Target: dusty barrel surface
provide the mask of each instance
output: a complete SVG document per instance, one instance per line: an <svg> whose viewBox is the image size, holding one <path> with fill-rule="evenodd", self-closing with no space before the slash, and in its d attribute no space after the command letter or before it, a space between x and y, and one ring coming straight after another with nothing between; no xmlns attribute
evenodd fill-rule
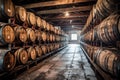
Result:
<svg viewBox="0 0 120 80"><path fill-rule="evenodd" d="M46 33L46 37L48 38L45 40L49 42L50 41L50 37L49 33Z"/></svg>
<svg viewBox="0 0 120 80"><path fill-rule="evenodd" d="M41 32L41 37L43 42L44 40L44 43L47 39L47 35L46 32Z"/></svg>
<svg viewBox="0 0 120 80"><path fill-rule="evenodd" d="M45 45L43 45L41 46L43 54L46 54L47 52L47 46Z"/></svg>
<svg viewBox="0 0 120 80"><path fill-rule="evenodd" d="M15 37L14 31L12 27L8 24L6 24L0 23L0 45L4 45L8 43L12 43L14 41Z"/></svg>
<svg viewBox="0 0 120 80"><path fill-rule="evenodd" d="M26 12L27 13L25 8L21 6L15 6L15 11L16 15L15 13L16 22L18 23L22 23L26 21L27 16Z"/></svg>
<svg viewBox="0 0 120 80"><path fill-rule="evenodd" d="M103 21L102 21L100 25L98 25L97 34L99 39L103 42L107 43L112 42L118 40L120 40L119 36L120 32L119 30L119 26L120 18L119 20L120 16L117 14L113 14L111 15Z"/></svg>
<svg viewBox="0 0 120 80"><path fill-rule="evenodd" d="M41 37L41 34L39 30L35 30L36 40L39 41L40 41Z"/></svg>
<svg viewBox="0 0 120 80"><path fill-rule="evenodd" d="M42 56L42 48L38 46L35 46L36 53L38 57Z"/></svg>
<svg viewBox="0 0 120 80"><path fill-rule="evenodd" d="M118 74L116 73L120 72L120 68L119 70L120 64L119 66L120 62L119 63L120 59L118 55L114 52L110 50L104 49L100 50L97 54L96 52L96 56L93 58L96 58L96 62L101 68L107 72L111 73L113 75L118 76Z"/></svg>
<svg viewBox="0 0 120 80"><path fill-rule="evenodd" d="M36 51L34 47L30 47L27 49L28 57L30 60L35 60L37 56Z"/></svg>
<svg viewBox="0 0 120 80"><path fill-rule="evenodd" d="M51 33L49 36L51 43L53 40L53 35Z"/></svg>
<svg viewBox="0 0 120 80"><path fill-rule="evenodd" d="M28 24L30 27L35 26L36 26L36 18L35 14L31 12L27 12L27 19L26 19Z"/></svg>
<svg viewBox="0 0 120 80"><path fill-rule="evenodd" d="M14 16L15 14L15 8L12 2L12 0L0 0L0 19L1 17L0 22L2 20L9 19L9 18Z"/></svg>
<svg viewBox="0 0 120 80"><path fill-rule="evenodd" d="M50 52L51 50L50 49L50 45L48 43L47 47L47 51Z"/></svg>
<svg viewBox="0 0 120 80"><path fill-rule="evenodd" d="M93 24L96 25L100 24L100 22L106 18L112 13L115 11L116 11L116 7L115 0L98 0L96 4L96 5L93 6L92 11L91 11L86 23L81 33L82 34L86 33L89 28L94 27Z"/></svg>
<svg viewBox="0 0 120 80"><path fill-rule="evenodd" d="M14 27L15 36L16 40L18 40L22 42L26 42L27 40L27 33L25 29L21 26L18 25Z"/></svg>
<svg viewBox="0 0 120 80"><path fill-rule="evenodd" d="M15 57L11 51L5 50L0 50L0 71L11 71L15 66L16 62Z"/></svg>
<svg viewBox="0 0 120 80"><path fill-rule="evenodd" d="M26 29L27 33L27 36L28 42L35 42L36 38L36 35L34 30L30 28L28 28Z"/></svg>
<svg viewBox="0 0 120 80"><path fill-rule="evenodd" d="M50 29L50 24L48 23L46 23L46 28L48 32Z"/></svg>
<svg viewBox="0 0 120 80"><path fill-rule="evenodd" d="M40 17L38 16L36 16L36 23L37 27L40 27L40 29L42 25L42 21Z"/></svg>
<svg viewBox="0 0 120 80"><path fill-rule="evenodd" d="M46 21L42 19L42 29L45 29L46 30L47 25Z"/></svg>
<svg viewBox="0 0 120 80"><path fill-rule="evenodd" d="M54 48L54 45L52 44L50 44L50 50L51 52Z"/></svg>
<svg viewBox="0 0 120 80"><path fill-rule="evenodd" d="M19 63L17 64L26 64L28 60L28 55L27 51L23 48L19 48L21 49L17 49L14 54L17 62Z"/></svg>

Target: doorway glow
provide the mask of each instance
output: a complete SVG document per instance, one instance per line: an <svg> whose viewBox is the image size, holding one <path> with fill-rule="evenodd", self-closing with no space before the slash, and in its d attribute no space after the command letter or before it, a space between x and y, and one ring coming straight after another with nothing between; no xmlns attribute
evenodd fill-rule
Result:
<svg viewBox="0 0 120 80"><path fill-rule="evenodd" d="M71 34L71 40L77 40L77 34Z"/></svg>

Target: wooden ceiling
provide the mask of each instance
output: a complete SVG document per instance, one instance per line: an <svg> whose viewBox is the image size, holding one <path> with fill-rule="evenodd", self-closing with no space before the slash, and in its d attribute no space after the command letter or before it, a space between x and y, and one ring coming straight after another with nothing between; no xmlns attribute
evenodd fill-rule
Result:
<svg viewBox="0 0 120 80"><path fill-rule="evenodd" d="M85 24L87 19L89 15L89 13L92 8L92 7L96 2L96 0L13 0L13 2L17 5L19 5L23 6L28 10L33 12L37 15L44 19L51 24L53 24L55 26L59 26L64 30L70 30L74 29L81 30ZM69 14L69 16L65 16L65 12L68 12Z"/></svg>

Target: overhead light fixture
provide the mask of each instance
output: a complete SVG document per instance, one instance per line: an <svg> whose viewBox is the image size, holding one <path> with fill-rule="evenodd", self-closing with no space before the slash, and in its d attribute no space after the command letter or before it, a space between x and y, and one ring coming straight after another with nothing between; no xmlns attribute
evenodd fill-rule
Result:
<svg viewBox="0 0 120 80"><path fill-rule="evenodd" d="M72 22L72 20L70 20L70 25Z"/></svg>
<svg viewBox="0 0 120 80"><path fill-rule="evenodd" d="M68 17L70 15L69 12L65 12L65 16Z"/></svg>

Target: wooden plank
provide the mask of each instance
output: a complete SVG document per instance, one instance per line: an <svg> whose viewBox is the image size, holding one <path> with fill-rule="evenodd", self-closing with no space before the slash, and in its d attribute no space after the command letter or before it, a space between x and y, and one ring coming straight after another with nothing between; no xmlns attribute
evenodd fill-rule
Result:
<svg viewBox="0 0 120 80"><path fill-rule="evenodd" d="M93 6L80 6L82 7L78 7L66 8L56 9L48 10L38 11L37 14L51 14L64 13L65 11L70 12L85 11L90 11L91 10Z"/></svg>
<svg viewBox="0 0 120 80"><path fill-rule="evenodd" d="M73 4L85 2L96 1L94 0L54 0L56 1L52 1L42 2L30 4L24 5L22 5L26 8L33 8L44 7L53 6L64 5Z"/></svg>

